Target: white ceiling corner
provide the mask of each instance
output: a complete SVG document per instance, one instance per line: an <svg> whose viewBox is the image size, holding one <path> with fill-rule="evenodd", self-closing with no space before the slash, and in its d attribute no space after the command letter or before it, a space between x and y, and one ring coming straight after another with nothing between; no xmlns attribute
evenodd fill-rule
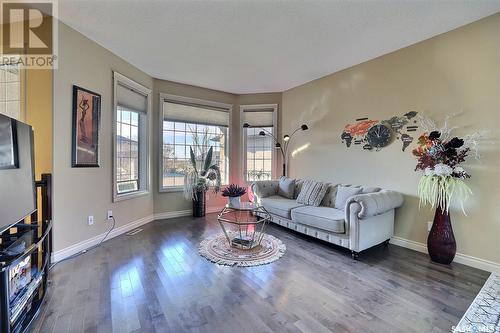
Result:
<svg viewBox="0 0 500 333"><path fill-rule="evenodd" d="M164 79L234 93L249 93L283 91L299 85L451 30L500 11L500 0L457 0L345 1L246 1L193 1L125 0L59 0L59 17L65 23L155 78Z"/></svg>

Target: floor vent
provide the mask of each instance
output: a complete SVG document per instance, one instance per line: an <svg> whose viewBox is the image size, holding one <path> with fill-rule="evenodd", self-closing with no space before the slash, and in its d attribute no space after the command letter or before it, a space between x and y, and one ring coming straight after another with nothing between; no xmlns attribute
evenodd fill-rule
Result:
<svg viewBox="0 0 500 333"><path fill-rule="evenodd" d="M141 228L137 228L139 229L135 229L127 233L126 234L126 235L131 236L135 235L141 232L142 231L144 230Z"/></svg>

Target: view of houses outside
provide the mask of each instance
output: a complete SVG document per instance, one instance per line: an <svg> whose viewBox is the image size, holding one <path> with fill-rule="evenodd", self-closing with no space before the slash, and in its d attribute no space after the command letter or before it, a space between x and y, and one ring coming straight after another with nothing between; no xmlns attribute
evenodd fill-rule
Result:
<svg viewBox="0 0 500 333"><path fill-rule="evenodd" d="M226 151L228 139L228 128L224 126L215 126L180 122L164 121L163 126L163 187L176 187L183 186L185 172L191 166L190 155L190 146L193 149L198 167L201 167L204 159L210 147L213 147L213 158L212 163L219 166L223 183L228 183L228 177L227 171L228 165L228 160Z"/></svg>
<svg viewBox="0 0 500 333"><path fill-rule="evenodd" d="M263 136L258 134L263 130L273 133L273 127L265 127L263 128L247 128L246 131L247 140L246 165L246 180L248 181L267 180L272 178L272 151L274 148L273 139L268 135Z"/></svg>
<svg viewBox="0 0 500 333"><path fill-rule="evenodd" d="M121 194L137 190L139 187L139 137L138 133L139 123L139 113L119 107L118 106L117 119L116 153L117 187L117 193Z"/></svg>
<svg viewBox="0 0 500 333"><path fill-rule="evenodd" d="M220 167L223 183L228 183L228 176L227 172L228 164L226 149L228 137L228 127L164 121L163 132L163 187L174 187L183 186L185 172L191 165L189 149L192 147L196 157L198 167L200 167L210 147L213 147L213 162ZM120 193L136 190L139 186L138 171L139 162L138 139L138 114L132 111L119 110L117 125L117 185ZM246 128L247 142L246 165L246 181L266 180L272 178L272 152L274 145L271 137L258 135L262 129L256 128ZM272 131L273 127L269 127L265 130Z"/></svg>

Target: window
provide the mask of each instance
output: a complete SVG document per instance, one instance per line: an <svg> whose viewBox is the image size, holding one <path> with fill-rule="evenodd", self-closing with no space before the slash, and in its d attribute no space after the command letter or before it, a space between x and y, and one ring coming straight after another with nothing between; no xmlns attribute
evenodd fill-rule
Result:
<svg viewBox="0 0 500 333"><path fill-rule="evenodd" d="M243 131L243 140L244 154L243 167L244 179L249 182L260 180L266 180L275 178L276 152L275 146L276 142L272 137L276 137L276 127L277 105L249 105L247 106L241 106L241 119ZM243 124L248 124L248 127L243 127Z"/></svg>
<svg viewBox="0 0 500 333"><path fill-rule="evenodd" d="M115 104L115 116L114 165L114 182L113 186L114 192L114 201L141 194L148 193L149 184L148 183L148 114L150 90L117 73L114 73Z"/></svg>
<svg viewBox="0 0 500 333"><path fill-rule="evenodd" d="M22 120L21 103L21 70L19 69L19 65L14 65L0 64L0 113L19 120Z"/></svg>
<svg viewBox="0 0 500 333"><path fill-rule="evenodd" d="M161 94L162 104L161 120L162 144L160 164L160 191L176 190L182 188L186 171L191 165L190 156L190 146L193 150L198 168L202 168L202 163L209 149L213 146L213 158L212 163L219 166L221 174L221 180L223 184L228 184L229 149L228 145L229 135L229 118L231 105L169 95Z"/></svg>
<svg viewBox="0 0 500 333"><path fill-rule="evenodd" d="M117 106L117 121L116 152L117 179L116 181L118 194L123 194L129 192L137 191L140 187L139 170L139 121L140 116L139 112L121 106Z"/></svg>

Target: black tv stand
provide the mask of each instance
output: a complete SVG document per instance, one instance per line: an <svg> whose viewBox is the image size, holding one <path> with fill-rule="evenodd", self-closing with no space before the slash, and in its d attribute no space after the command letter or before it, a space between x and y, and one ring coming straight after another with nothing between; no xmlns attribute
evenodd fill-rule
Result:
<svg viewBox="0 0 500 333"><path fill-rule="evenodd" d="M36 186L41 195L41 201L37 203L37 209L27 218L11 226L0 235L0 333L19 333L26 332L42 307L47 292L52 251L52 224L51 201L52 194L50 174L43 174L41 181L36 181Z"/></svg>

